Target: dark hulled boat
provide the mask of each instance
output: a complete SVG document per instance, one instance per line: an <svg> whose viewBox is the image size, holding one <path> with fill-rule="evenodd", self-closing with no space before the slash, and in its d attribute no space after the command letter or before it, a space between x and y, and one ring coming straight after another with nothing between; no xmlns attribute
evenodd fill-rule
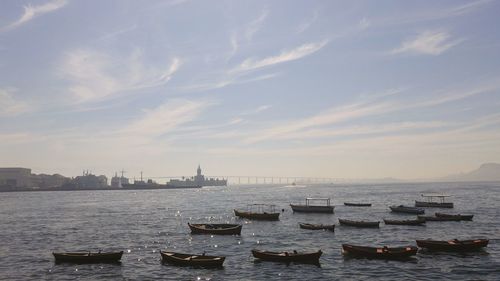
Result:
<svg viewBox="0 0 500 281"><path fill-rule="evenodd" d="M391 247L393 248L385 247L374 247L358 246L346 244L341 245L343 249L343 253L356 257L366 258L381 259L405 259L417 254L418 248L414 246L398 247Z"/></svg>
<svg viewBox="0 0 500 281"><path fill-rule="evenodd" d="M458 218L460 220L470 221L472 220L474 215L468 215L454 214L436 213L435 214L436 217L451 218Z"/></svg>
<svg viewBox="0 0 500 281"><path fill-rule="evenodd" d="M194 224L188 223L189 226L192 234L206 234L229 235L240 235L241 233L242 225L238 224Z"/></svg>
<svg viewBox="0 0 500 281"><path fill-rule="evenodd" d="M252 253L254 257L263 260L270 261L285 262L289 263L290 262L307 263L318 264L320 256L322 255L322 251L320 250L316 252L309 252L311 253L292 251L294 252L278 252L264 251L253 249Z"/></svg>
<svg viewBox="0 0 500 281"><path fill-rule="evenodd" d="M418 247L425 248L432 251L447 251L462 252L473 251L478 250L488 245L489 240L485 239L465 240L459 240L455 239L448 241L426 240L416 240Z"/></svg>
<svg viewBox="0 0 500 281"><path fill-rule="evenodd" d="M390 208L392 212L402 213L417 214L424 214L425 212L425 210L421 208L400 205L398 206L392 206L388 207Z"/></svg>
<svg viewBox="0 0 500 281"><path fill-rule="evenodd" d="M162 257L162 261L165 262L176 265L184 266L207 267L222 267L225 260L225 256L209 256L204 254L200 255L185 254L181 253L159 251Z"/></svg>
<svg viewBox="0 0 500 281"><path fill-rule="evenodd" d="M418 218L426 221L460 221L460 218L458 217L447 217L427 216L423 216L419 215Z"/></svg>
<svg viewBox="0 0 500 281"><path fill-rule="evenodd" d="M264 213L252 212L242 211L234 209L235 216L237 216L243 218L258 220L279 220L279 217L280 213L272 213L262 212Z"/></svg>
<svg viewBox="0 0 500 281"><path fill-rule="evenodd" d="M321 224L315 224L303 223L299 223L299 227L303 229L314 230L327 230L334 231L335 227L335 225L333 224L329 225Z"/></svg>
<svg viewBox="0 0 500 281"><path fill-rule="evenodd" d="M61 262L76 263L115 263L119 262L122 256L123 250L119 252L114 252L104 253L100 252L96 253L88 252L74 252L58 253L54 252L52 253L57 263Z"/></svg>
<svg viewBox="0 0 500 281"><path fill-rule="evenodd" d="M275 220L279 220L279 217L280 213L275 211L275 205L261 204L249 204L246 211L238 210L234 209L235 216L242 218L244 218L256 220L268 220L272 221Z"/></svg>
<svg viewBox="0 0 500 281"><path fill-rule="evenodd" d="M344 205L347 206L362 207L369 207L373 205L370 203L354 203L344 202Z"/></svg>
<svg viewBox="0 0 500 281"><path fill-rule="evenodd" d="M374 222L366 221L356 221L344 219L340 219L339 217L339 223L342 225L358 227L377 228L379 227L379 221Z"/></svg>
<svg viewBox="0 0 500 281"><path fill-rule="evenodd" d="M394 220L384 219L384 223L387 225L421 225L425 224L425 219L407 220Z"/></svg>

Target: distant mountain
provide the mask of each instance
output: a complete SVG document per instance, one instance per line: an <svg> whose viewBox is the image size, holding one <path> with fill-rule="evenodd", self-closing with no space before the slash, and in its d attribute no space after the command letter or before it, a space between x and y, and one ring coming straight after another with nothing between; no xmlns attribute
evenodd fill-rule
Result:
<svg viewBox="0 0 500 281"><path fill-rule="evenodd" d="M484 163L477 169L467 173L463 173L456 175L452 175L445 178L445 180L454 181L500 181L500 164L496 163Z"/></svg>

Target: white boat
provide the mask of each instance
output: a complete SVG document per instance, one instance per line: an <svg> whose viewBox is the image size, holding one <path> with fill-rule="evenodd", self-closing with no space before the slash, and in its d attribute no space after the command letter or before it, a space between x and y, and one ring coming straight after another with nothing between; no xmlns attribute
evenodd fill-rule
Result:
<svg viewBox="0 0 500 281"><path fill-rule="evenodd" d="M450 197L449 195L439 194L421 194L422 197L426 199L426 201L415 201L415 207L424 207L445 208L453 208L455 205L451 202L445 202L445 198ZM438 199L435 202L434 199Z"/></svg>
<svg viewBox="0 0 500 281"><path fill-rule="evenodd" d="M301 212L322 213L332 213L334 212L334 208L335 207L330 204L330 198L306 198L305 200L305 204L290 204L291 208L292 208L293 212ZM322 204L316 204L319 202L325 202Z"/></svg>

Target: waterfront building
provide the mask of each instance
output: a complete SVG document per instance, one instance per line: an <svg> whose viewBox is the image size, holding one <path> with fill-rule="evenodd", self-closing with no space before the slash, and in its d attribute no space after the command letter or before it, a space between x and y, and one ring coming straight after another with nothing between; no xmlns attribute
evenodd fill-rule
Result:
<svg viewBox="0 0 500 281"><path fill-rule="evenodd" d="M4 187L15 188L25 188L32 187L31 176L31 169L26 168L14 167L9 167L7 168L0 168L0 186Z"/></svg>
<svg viewBox="0 0 500 281"><path fill-rule="evenodd" d="M128 185L129 183L129 179L123 176L123 172L122 170L122 175L120 176L117 175L117 173L115 173L115 176L111 178L111 187L117 188L121 188L125 185Z"/></svg>
<svg viewBox="0 0 500 281"><path fill-rule="evenodd" d="M227 184L227 180L225 179L213 178L206 178L202 173L202 171L200 165L199 165L197 169L197 174L193 177L187 179L179 180L174 179L170 180L168 184L174 186L182 187L183 186L226 186Z"/></svg>
<svg viewBox="0 0 500 281"><path fill-rule="evenodd" d="M69 184L77 189L85 189L104 188L108 186L108 184L107 177L103 175L97 176L93 174L88 171L84 171L83 175L82 176L78 176L71 180Z"/></svg>

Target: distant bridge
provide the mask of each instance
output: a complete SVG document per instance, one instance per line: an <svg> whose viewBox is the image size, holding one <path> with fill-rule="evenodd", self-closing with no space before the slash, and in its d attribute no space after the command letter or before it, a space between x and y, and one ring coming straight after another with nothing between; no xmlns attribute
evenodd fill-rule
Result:
<svg viewBox="0 0 500 281"><path fill-rule="evenodd" d="M303 183L307 183L311 184L316 183L326 183L345 182L349 180L338 178L312 177L292 176L250 176L246 175L244 176L205 176L205 178L210 179L210 178L227 179L229 184L282 184ZM192 177L178 176L157 176L155 177L145 177L145 179L155 179L159 180L178 179L189 179Z"/></svg>

